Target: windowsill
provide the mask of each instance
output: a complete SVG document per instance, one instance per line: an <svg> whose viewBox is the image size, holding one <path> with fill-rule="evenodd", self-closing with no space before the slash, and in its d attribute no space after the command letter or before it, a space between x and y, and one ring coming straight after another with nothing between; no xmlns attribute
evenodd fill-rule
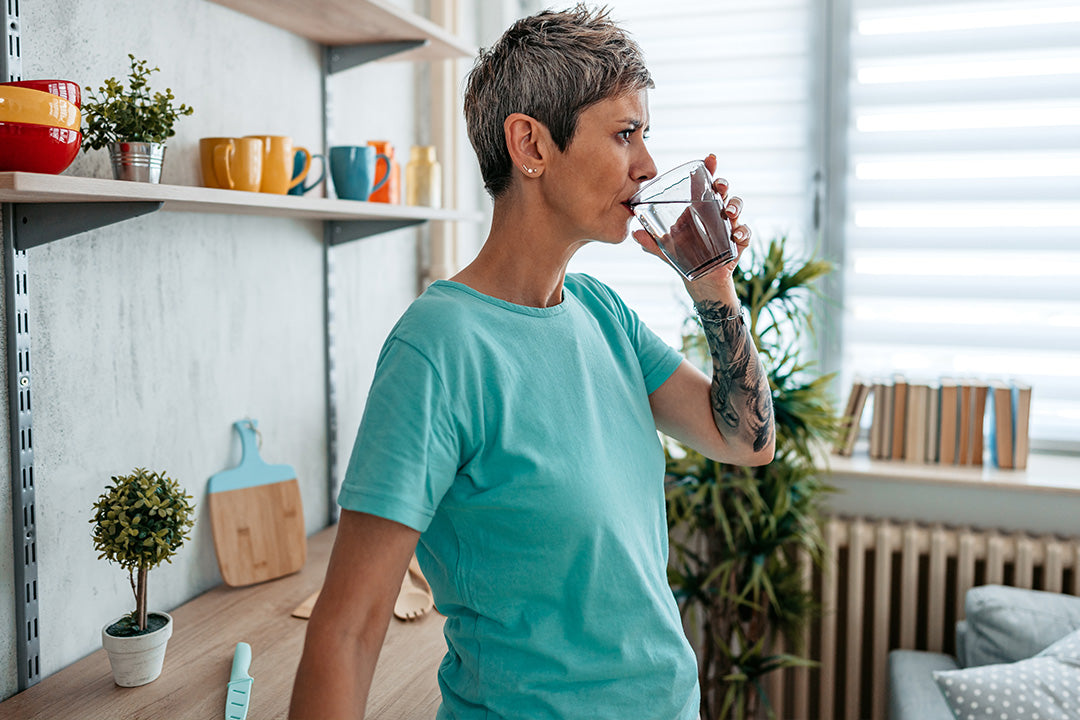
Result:
<svg viewBox="0 0 1080 720"><path fill-rule="evenodd" d="M832 477L850 480L874 478L926 484L974 486L999 489L1071 494L1080 494L1080 456L1032 453L1025 470L1004 470L989 464L981 466L945 466L934 464L908 463L901 460L871 460L866 442L856 445L853 456L843 457L832 454L821 465Z"/></svg>

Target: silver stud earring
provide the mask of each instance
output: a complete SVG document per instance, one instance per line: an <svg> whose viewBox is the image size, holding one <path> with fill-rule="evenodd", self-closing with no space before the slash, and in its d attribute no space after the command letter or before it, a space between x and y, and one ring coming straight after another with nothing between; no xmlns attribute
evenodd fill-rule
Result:
<svg viewBox="0 0 1080 720"><path fill-rule="evenodd" d="M530 174L534 173L538 170L530 168L529 168L524 165L522 165L523 170Z"/></svg>

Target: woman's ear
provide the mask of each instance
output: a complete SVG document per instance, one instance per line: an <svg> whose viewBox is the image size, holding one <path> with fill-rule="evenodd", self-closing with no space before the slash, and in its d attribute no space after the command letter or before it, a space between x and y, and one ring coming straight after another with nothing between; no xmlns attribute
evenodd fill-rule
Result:
<svg viewBox="0 0 1080 720"><path fill-rule="evenodd" d="M512 113L504 121L504 133L509 154L516 171L528 178L538 177L543 173L545 165L545 129L539 121L522 113Z"/></svg>

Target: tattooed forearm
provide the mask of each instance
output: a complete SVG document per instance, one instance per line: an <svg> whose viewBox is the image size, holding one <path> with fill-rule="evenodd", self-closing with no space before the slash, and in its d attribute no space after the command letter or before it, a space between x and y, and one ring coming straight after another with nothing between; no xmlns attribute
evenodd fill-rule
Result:
<svg viewBox="0 0 1080 720"><path fill-rule="evenodd" d="M709 347L714 369L711 390L711 402L714 419L718 429L724 436L745 438L756 452L768 446L774 431L774 419L771 392L766 374L759 358L750 332L739 314L739 309L717 302L705 300L694 305L700 318Z"/></svg>

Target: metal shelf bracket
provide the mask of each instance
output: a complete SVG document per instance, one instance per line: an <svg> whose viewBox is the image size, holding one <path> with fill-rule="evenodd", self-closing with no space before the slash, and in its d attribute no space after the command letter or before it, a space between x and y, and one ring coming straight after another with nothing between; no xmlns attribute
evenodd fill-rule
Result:
<svg viewBox="0 0 1080 720"><path fill-rule="evenodd" d="M126 202L48 203L27 203L14 205L12 216L15 248L21 251L80 233L157 211L164 205L161 201L133 201Z"/></svg>
<svg viewBox="0 0 1080 720"><path fill-rule="evenodd" d="M424 223L426 219L388 219L384 220L338 221L328 221L327 225L329 229L327 235L329 245L336 245Z"/></svg>
<svg viewBox="0 0 1080 720"><path fill-rule="evenodd" d="M362 64L427 45L430 41L426 39L414 40L393 41L347 45L326 46L326 61L325 66L329 74L334 74Z"/></svg>

